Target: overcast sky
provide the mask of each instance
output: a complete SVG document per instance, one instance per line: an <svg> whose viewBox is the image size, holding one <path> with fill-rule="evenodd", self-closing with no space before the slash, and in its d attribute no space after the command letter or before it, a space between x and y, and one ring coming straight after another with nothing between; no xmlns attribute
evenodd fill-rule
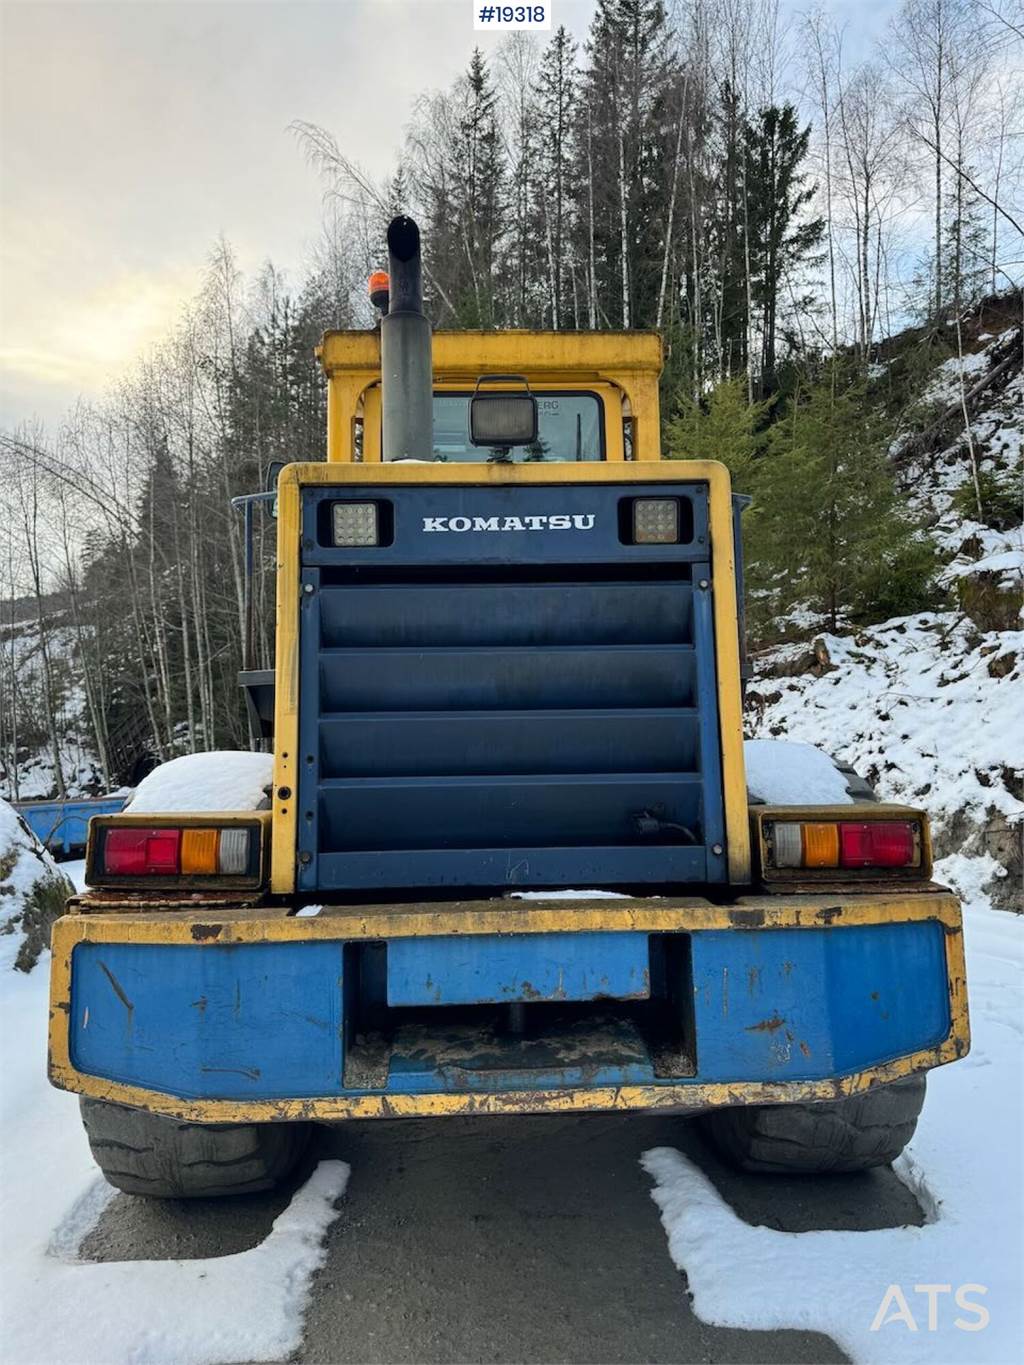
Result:
<svg viewBox="0 0 1024 1365"><path fill-rule="evenodd" d="M373 174L389 174L416 93L448 84L466 64L475 43L491 49L499 39L472 30L472 0L294 0L260 4L247 0L3 0L0 4L0 231L0 425L38 417L52 424L82 395L94 397L165 331L194 290L210 247L223 232L247 270L266 258L297 274L320 217L321 187L286 128L296 118L322 124ZM833 0L832 7L847 20L851 52L880 32L896 0ZM583 37L593 9L592 0L550 0L554 20ZM782 0L792 14L806 7L797 0Z"/></svg>

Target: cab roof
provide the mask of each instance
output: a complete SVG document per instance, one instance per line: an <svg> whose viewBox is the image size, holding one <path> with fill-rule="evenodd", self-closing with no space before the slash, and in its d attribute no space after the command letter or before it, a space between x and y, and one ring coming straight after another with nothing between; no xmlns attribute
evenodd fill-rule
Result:
<svg viewBox="0 0 1024 1365"><path fill-rule="evenodd" d="M541 382L580 381L605 381L630 389L630 380L640 376L657 380L663 365L662 340L657 332L490 330L434 331L433 336L433 371L436 382L475 380L483 374L516 373ZM363 375L369 383L380 375L380 332L375 329L326 332L316 353L327 377Z"/></svg>

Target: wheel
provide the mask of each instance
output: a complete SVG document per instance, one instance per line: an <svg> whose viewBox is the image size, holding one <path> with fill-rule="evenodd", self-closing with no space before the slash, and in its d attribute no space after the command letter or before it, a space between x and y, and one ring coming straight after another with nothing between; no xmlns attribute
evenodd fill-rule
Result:
<svg viewBox="0 0 1024 1365"><path fill-rule="evenodd" d="M895 1082L840 1101L793 1105L736 1107L717 1110L703 1116L702 1125L711 1142L729 1161L744 1170L763 1173L794 1174L847 1173L889 1164L900 1154L914 1132L925 1097L926 1078L922 1075Z"/></svg>
<svg viewBox="0 0 1024 1365"><path fill-rule="evenodd" d="M306 1123L201 1125L182 1122L113 1103L83 1097L79 1105L92 1154L109 1184L127 1193L157 1198L205 1198L251 1193L272 1188L294 1168L308 1141L312 1126Z"/></svg>

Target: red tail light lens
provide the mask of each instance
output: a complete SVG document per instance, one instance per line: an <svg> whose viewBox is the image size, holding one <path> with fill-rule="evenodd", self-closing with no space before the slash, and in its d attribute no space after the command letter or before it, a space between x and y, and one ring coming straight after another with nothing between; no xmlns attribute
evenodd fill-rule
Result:
<svg viewBox="0 0 1024 1365"><path fill-rule="evenodd" d="M107 829L103 847L103 868L106 874L128 876L152 875L157 876L174 876L180 873L181 830L133 827Z"/></svg>
<svg viewBox="0 0 1024 1365"><path fill-rule="evenodd" d="M876 822L854 823L841 822L839 826L840 840L840 865L847 868L882 867L902 867L914 865L916 857L914 830L910 822Z"/></svg>

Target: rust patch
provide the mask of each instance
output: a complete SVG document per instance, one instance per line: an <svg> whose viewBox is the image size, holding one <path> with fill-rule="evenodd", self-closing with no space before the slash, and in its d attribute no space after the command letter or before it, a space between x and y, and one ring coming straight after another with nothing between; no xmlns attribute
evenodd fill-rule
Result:
<svg viewBox="0 0 1024 1365"><path fill-rule="evenodd" d="M748 1026L744 1031L753 1032L764 1032L773 1033L783 1026L785 1022L784 1018L778 1015L777 1010L768 1018L754 1025Z"/></svg>
<svg viewBox="0 0 1024 1365"><path fill-rule="evenodd" d="M219 937L225 927L221 924L215 924L195 923L190 926L191 937L195 941L200 942L210 940Z"/></svg>
<svg viewBox="0 0 1024 1365"><path fill-rule="evenodd" d="M814 917L817 922L827 925L830 925L843 916L843 907L839 905L820 908L816 911Z"/></svg>
<svg viewBox="0 0 1024 1365"><path fill-rule="evenodd" d="M197 1009L201 1015L205 1013L207 1006L207 1000L205 996L202 996L191 1003L193 1008Z"/></svg>
<svg viewBox="0 0 1024 1365"><path fill-rule="evenodd" d="M737 909L729 909L729 919L731 924L738 928L758 928L764 926L766 917L764 908L750 909Z"/></svg>
<svg viewBox="0 0 1024 1365"><path fill-rule="evenodd" d="M801 1040L799 1043L799 1047L801 1052L804 1056L809 1058L811 1054L811 1051L808 1045L805 1041Z"/></svg>

